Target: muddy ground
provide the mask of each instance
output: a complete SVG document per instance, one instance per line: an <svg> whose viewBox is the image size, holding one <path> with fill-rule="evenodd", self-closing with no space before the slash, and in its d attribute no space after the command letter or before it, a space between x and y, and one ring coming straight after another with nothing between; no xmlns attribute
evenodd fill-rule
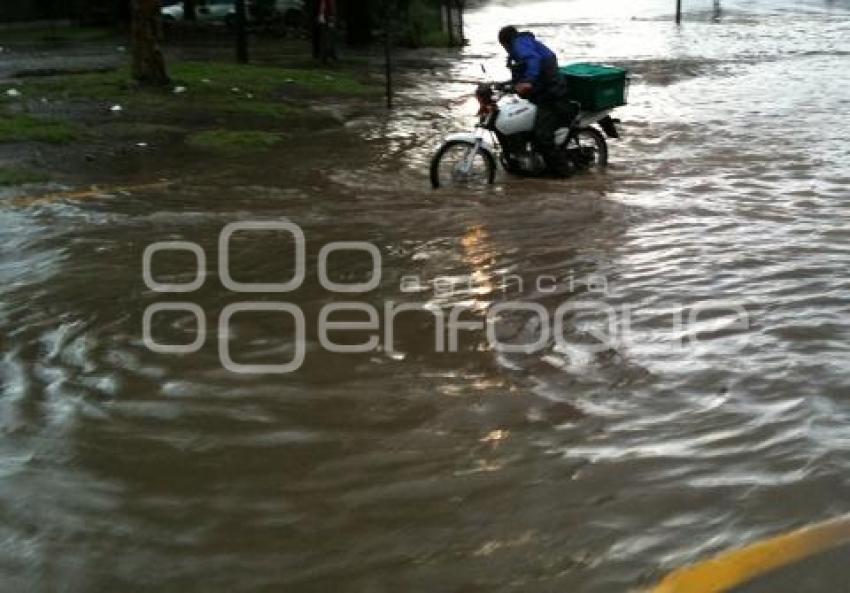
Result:
<svg viewBox="0 0 850 593"><path fill-rule="evenodd" d="M100 184L146 182L157 177L173 178L207 172L239 162L255 162L272 148L293 147L302 152L321 135L346 134L346 130L360 129L385 115L384 67L381 56L344 51L341 60L324 66L312 60L306 40L262 38L252 40L252 64L243 68L234 63L229 37L194 37L180 43L172 41L164 48L172 81L165 89L139 90L130 80L127 65L129 59L125 38L115 34L58 36L35 31L5 40L0 59L0 183L17 195L64 187L77 188ZM397 57L396 84L401 86L423 68L436 68L451 56L444 51L408 52Z"/></svg>

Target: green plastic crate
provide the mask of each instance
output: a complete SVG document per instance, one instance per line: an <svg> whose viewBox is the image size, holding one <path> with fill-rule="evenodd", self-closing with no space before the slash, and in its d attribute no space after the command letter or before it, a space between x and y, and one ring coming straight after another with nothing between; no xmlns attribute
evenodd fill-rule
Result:
<svg viewBox="0 0 850 593"><path fill-rule="evenodd" d="M566 78L569 100L579 102L585 111L601 111L625 105L627 101L628 87L628 72L620 68L589 63L576 63L564 67L559 70Z"/></svg>

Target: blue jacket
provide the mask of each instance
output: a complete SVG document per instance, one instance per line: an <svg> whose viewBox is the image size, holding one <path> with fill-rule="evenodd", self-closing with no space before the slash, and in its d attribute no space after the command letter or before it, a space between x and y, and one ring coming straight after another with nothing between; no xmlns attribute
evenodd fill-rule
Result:
<svg viewBox="0 0 850 593"><path fill-rule="evenodd" d="M534 87L531 99L536 102L549 99L557 99L563 95L565 89L563 79L558 70L558 61L556 55L530 32L522 32L515 39L510 50L509 54L514 84L525 82L531 83Z"/></svg>
<svg viewBox="0 0 850 593"><path fill-rule="evenodd" d="M532 33L526 32L519 34L514 41L509 55L515 65L514 74L514 83L525 82L538 83L544 68L544 63L554 61L557 65L557 58L553 52L542 43L538 41Z"/></svg>

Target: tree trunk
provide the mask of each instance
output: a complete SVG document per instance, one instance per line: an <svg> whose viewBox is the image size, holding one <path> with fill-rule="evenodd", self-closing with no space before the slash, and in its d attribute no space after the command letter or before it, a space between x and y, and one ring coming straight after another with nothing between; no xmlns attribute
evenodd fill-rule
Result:
<svg viewBox="0 0 850 593"><path fill-rule="evenodd" d="M247 28L247 16L246 11L247 9L245 0L235 0L235 13L236 41L236 58L238 63L248 63L249 59L248 51Z"/></svg>
<svg viewBox="0 0 850 593"><path fill-rule="evenodd" d="M166 86L170 81L166 71L164 59L159 47L160 25L160 0L133 0L132 9L132 76L140 84L146 86Z"/></svg>
<svg viewBox="0 0 850 593"><path fill-rule="evenodd" d="M307 16L313 57L318 60L321 56L321 30L319 24L319 20L320 0L306 0L305 9Z"/></svg>
<svg viewBox="0 0 850 593"><path fill-rule="evenodd" d="M370 44L372 40L372 28L371 9L368 1L364 0L345 0L343 7L343 12L346 23L347 39L348 44L352 46L364 46Z"/></svg>
<svg viewBox="0 0 850 593"><path fill-rule="evenodd" d="M319 57L323 63L337 59L336 40L336 30L338 14L335 0L319 0L317 17L319 41L318 48Z"/></svg>
<svg viewBox="0 0 850 593"><path fill-rule="evenodd" d="M184 14L183 19L186 21L196 21L197 17L196 7L197 3L196 0L183 0L183 12Z"/></svg>

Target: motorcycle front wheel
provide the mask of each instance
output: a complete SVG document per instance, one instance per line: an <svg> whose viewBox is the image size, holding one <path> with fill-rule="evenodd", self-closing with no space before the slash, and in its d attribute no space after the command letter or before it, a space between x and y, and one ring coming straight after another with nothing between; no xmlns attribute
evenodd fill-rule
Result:
<svg viewBox="0 0 850 593"><path fill-rule="evenodd" d="M450 187L478 188L493 184L495 180L496 164L491 154L485 150L479 148L474 156L470 153L476 148L472 142L461 140L455 140L444 144L432 158L430 168L430 177L433 188Z"/></svg>

